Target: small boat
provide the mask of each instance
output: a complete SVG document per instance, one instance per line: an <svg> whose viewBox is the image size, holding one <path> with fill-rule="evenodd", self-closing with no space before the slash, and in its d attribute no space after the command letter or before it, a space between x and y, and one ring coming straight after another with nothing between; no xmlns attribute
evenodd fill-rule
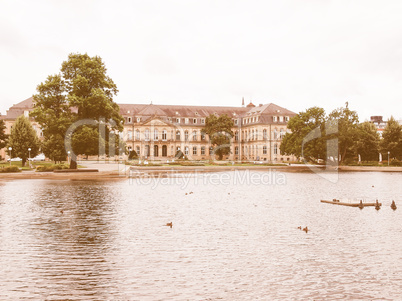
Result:
<svg viewBox="0 0 402 301"><path fill-rule="evenodd" d="M355 201L342 201L335 199L331 200L321 200L322 204L323 203L338 205L353 207L357 207L361 208L371 206L376 206L377 204L381 207L382 203L378 203L378 199L377 202L363 202L361 199L359 202Z"/></svg>

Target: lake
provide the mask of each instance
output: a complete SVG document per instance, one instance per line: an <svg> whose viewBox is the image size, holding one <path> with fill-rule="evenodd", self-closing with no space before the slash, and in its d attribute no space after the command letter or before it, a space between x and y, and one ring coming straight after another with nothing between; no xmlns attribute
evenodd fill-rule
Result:
<svg viewBox="0 0 402 301"><path fill-rule="evenodd" d="M0 299L102 300L113 299L138 300L326 300L331 299L402 300L402 173L375 172L341 173L335 184L313 173L259 172L235 172L196 174L172 174L157 178L149 177L116 181L22 180L0 182ZM384 204L378 212L372 206L361 209L320 203L321 199L363 198L368 201L378 199ZM396 200L397 211L390 210L391 200ZM308 234L297 228L308 226ZM165 225L172 222L172 228Z"/></svg>

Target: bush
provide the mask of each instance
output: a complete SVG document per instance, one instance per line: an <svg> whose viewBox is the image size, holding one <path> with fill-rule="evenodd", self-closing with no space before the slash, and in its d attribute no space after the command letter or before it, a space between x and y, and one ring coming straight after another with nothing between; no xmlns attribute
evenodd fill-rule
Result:
<svg viewBox="0 0 402 301"><path fill-rule="evenodd" d="M7 167L2 167L0 170L1 173L16 172L20 172L21 170L16 166L5 166Z"/></svg>
<svg viewBox="0 0 402 301"><path fill-rule="evenodd" d="M136 151L135 150L131 150L130 154L129 152L129 156L128 158L129 160L138 159L138 155Z"/></svg>
<svg viewBox="0 0 402 301"><path fill-rule="evenodd" d="M51 172L55 170L68 169L69 167L68 165L62 164L52 164L54 165L44 166L38 166L36 167L36 171L41 172Z"/></svg>
<svg viewBox="0 0 402 301"><path fill-rule="evenodd" d="M402 162L395 159L392 159L390 162L390 166L402 166Z"/></svg>

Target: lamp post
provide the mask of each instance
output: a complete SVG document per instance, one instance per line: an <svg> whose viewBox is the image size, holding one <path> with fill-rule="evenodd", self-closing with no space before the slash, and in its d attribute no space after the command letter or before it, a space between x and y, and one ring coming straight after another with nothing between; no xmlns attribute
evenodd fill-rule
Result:
<svg viewBox="0 0 402 301"><path fill-rule="evenodd" d="M70 151L67 152L68 156L68 164L70 164Z"/></svg>
<svg viewBox="0 0 402 301"><path fill-rule="evenodd" d="M388 167L390 162L389 161L389 159L390 151L388 151Z"/></svg>
<svg viewBox="0 0 402 301"><path fill-rule="evenodd" d="M8 149L10 153L10 166L11 166L12 152L12 147L9 147Z"/></svg>
<svg viewBox="0 0 402 301"><path fill-rule="evenodd" d="M31 148L28 148L29 156L28 160L29 159L28 161L30 161L30 156Z"/></svg>

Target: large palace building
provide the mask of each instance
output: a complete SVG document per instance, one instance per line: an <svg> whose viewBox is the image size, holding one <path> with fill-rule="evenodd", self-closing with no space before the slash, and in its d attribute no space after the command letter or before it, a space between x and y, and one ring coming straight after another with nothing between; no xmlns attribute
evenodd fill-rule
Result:
<svg viewBox="0 0 402 301"><path fill-rule="evenodd" d="M121 115L125 118L124 130L121 134L129 151L135 150L141 159L158 160L166 160L174 158L179 149L191 160L208 160L214 155L207 136L202 134L202 130L205 125L206 118L212 114L218 116L225 114L232 118L234 123L233 131L234 135L231 141L231 153L223 159L240 161L244 160L263 161L270 162L293 161L297 158L290 156L281 156L280 151L280 145L283 137L287 131L287 123L291 117L295 116L295 113L272 103L255 106L250 102L246 107L243 100L243 107L206 106L157 105L153 104L119 104ZM17 117L23 114L27 117L33 108L33 101L31 97L11 107L4 116L0 116L5 122L8 135ZM40 127L32 118L31 122L39 137L42 135ZM0 154L4 159L6 150L2 149Z"/></svg>

